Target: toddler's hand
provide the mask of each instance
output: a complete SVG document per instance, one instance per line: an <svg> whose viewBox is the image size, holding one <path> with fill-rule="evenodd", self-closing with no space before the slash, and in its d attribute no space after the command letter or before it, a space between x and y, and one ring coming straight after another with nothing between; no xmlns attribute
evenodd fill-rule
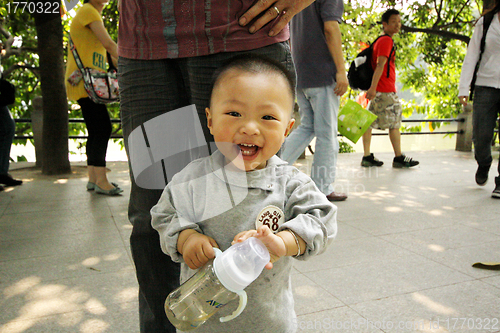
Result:
<svg viewBox="0 0 500 333"><path fill-rule="evenodd" d="M190 269L196 269L203 266L211 259L215 258L215 253L212 247L219 247L215 240L210 237L197 232L190 235L185 241L182 250L183 259Z"/></svg>
<svg viewBox="0 0 500 333"><path fill-rule="evenodd" d="M272 269L273 263L280 259L281 257L286 255L286 248L285 243L283 239L272 232L266 225L260 227L256 230L249 230L238 234L234 237L233 244L237 242L242 242L247 239L251 237L255 237L262 241L267 248L269 252L271 260L268 264L266 264L265 268Z"/></svg>

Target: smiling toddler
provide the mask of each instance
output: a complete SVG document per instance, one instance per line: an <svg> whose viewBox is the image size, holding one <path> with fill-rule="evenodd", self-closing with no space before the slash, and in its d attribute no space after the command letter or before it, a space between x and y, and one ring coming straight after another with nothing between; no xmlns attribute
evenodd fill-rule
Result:
<svg viewBox="0 0 500 333"><path fill-rule="evenodd" d="M242 314L230 322L220 323L218 318L233 312L237 304L229 303L195 332L296 332L296 318L290 280L294 257L302 261L324 251L336 235L336 217L337 207L327 200L308 176L275 156L293 126L292 112L295 98L293 77L281 64L261 56L243 55L232 59L216 72L212 86L210 104L206 111L208 126L218 148L211 156L194 161L175 176L165 189L157 205L152 208L152 226L159 232L161 249L176 262L181 262L181 283L187 280L195 271L214 257L213 246L225 251L232 243L242 241L250 237L257 237L266 245L271 255L271 261L259 278L246 288L248 303Z"/></svg>

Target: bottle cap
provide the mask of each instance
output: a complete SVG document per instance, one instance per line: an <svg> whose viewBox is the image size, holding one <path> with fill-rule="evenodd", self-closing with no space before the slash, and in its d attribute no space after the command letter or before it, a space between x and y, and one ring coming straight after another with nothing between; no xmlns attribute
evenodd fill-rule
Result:
<svg viewBox="0 0 500 333"><path fill-rule="evenodd" d="M221 283L229 290L235 292L242 290L254 281L261 273L264 267L270 260L270 255L265 245L254 236L240 243L236 243L216 257L214 261L214 269Z"/></svg>

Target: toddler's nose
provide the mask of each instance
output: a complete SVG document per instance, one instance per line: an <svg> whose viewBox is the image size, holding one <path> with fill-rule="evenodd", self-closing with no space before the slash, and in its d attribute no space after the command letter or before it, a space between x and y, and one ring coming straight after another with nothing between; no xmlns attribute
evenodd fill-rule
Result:
<svg viewBox="0 0 500 333"><path fill-rule="evenodd" d="M242 134L251 135L256 135L260 133L259 130L258 125L253 121L248 121L241 125L241 127L240 130Z"/></svg>

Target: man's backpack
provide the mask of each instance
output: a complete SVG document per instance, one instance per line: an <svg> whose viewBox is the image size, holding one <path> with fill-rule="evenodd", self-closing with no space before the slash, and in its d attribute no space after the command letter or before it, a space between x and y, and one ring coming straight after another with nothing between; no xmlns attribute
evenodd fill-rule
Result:
<svg viewBox="0 0 500 333"><path fill-rule="evenodd" d="M485 45L486 35L489 28L491 24L496 13L496 12L491 11L489 12L483 16L483 33L482 38L480 44L480 52L478 60L476 64L470 86L470 94L469 99L473 101L473 96L475 88L476 78L477 80L477 75L480 65L481 59L485 49Z"/></svg>
<svg viewBox="0 0 500 333"><path fill-rule="evenodd" d="M388 35L382 35L377 38L369 47L361 51L351 63L348 73L348 78L349 84L352 89L367 90L370 88L374 72L371 63L373 48L378 39ZM394 53L394 47L390 51L389 57L387 61L387 79L390 74L390 62L391 58Z"/></svg>

